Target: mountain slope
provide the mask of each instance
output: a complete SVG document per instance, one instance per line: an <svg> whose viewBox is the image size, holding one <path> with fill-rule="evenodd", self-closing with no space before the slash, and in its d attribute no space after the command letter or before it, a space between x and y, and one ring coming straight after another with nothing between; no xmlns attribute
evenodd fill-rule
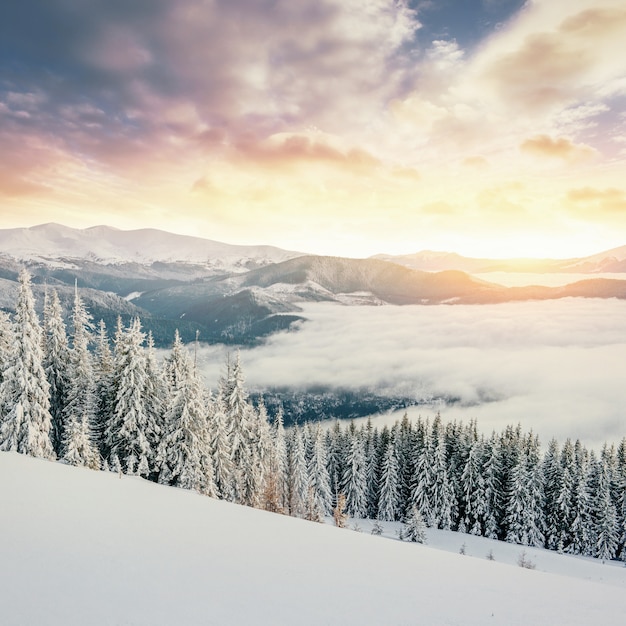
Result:
<svg viewBox="0 0 626 626"><path fill-rule="evenodd" d="M450 625L577 625L617 623L626 610L626 597L614 586L530 570L339 529L243 507L115 474L79 469L8 453L0 453L0 490L3 502L0 533L4 539L0 571L1 621L7 626L27 624L73 626L122 624L129 626L232 624L407 624Z"/></svg>
<svg viewBox="0 0 626 626"><path fill-rule="evenodd" d="M293 284L314 283L334 295L364 292L369 292L382 301L393 304L437 303L452 299L462 298L471 294L488 293L498 290L498 286L475 279L462 272L452 271L433 273L417 271L392 263L375 259L351 259L335 257L305 256L255 270L232 280L246 286L253 285L266 288L278 283Z"/></svg>

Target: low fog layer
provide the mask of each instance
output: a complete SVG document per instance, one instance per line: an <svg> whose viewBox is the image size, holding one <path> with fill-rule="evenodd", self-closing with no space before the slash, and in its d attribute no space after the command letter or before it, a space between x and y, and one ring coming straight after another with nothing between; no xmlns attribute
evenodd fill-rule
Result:
<svg viewBox="0 0 626 626"><path fill-rule="evenodd" d="M590 446L606 440L617 441L626 435L626 302L615 300L566 299L557 301L468 306L346 307L324 304L306 306L305 315L311 320L300 325L298 332L279 334L269 339L266 345L241 352L248 387L329 385L354 387L371 386L418 397L454 397L460 400L452 405L437 405L410 411L427 417L439 409L444 419L478 419L481 432L520 421L525 429L534 428L545 444L551 436L581 438ZM223 346L201 346L198 359L211 387L223 371Z"/></svg>

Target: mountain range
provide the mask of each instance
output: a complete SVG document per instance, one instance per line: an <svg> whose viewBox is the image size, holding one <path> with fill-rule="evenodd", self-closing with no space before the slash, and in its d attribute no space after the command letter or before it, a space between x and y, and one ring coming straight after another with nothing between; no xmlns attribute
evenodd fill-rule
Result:
<svg viewBox="0 0 626 626"><path fill-rule="evenodd" d="M448 252L439 252L427 250L407 255L398 255L378 254L375 258L400 264L410 268L425 271L441 271L454 269L474 274L482 274L494 272L553 273L576 273L580 274L611 273L621 273L626 272L626 245L589 256L580 258L558 259L537 259L531 258L503 259L471 258Z"/></svg>
<svg viewBox="0 0 626 626"><path fill-rule="evenodd" d="M366 259L358 259L309 255L269 246L238 246L151 229L124 231L102 225L81 230L54 224L40 226L0 230L0 308L11 311L15 298L17 276L21 267L27 267L32 274L40 308L46 285L57 289L68 311L75 280L92 314L112 327L118 315L125 321L134 316L141 317L146 328L152 330L157 345L169 345L176 327L188 342L199 332L202 340L241 344L252 343L269 334L290 328L294 322L304 319L302 305L309 302L331 302L343 305L478 304L574 297L626 298L626 280L593 277L600 272L626 273L626 246L584 258L560 260L503 260L473 259L450 253L423 252L402 256L379 255ZM590 277L561 287L530 286L508 287L482 280L470 275L494 271L576 272Z"/></svg>

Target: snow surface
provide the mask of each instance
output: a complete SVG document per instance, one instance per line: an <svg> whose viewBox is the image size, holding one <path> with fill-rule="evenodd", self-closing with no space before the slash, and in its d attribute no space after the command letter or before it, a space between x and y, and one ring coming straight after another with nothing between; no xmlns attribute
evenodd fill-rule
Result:
<svg viewBox="0 0 626 626"><path fill-rule="evenodd" d="M30 624L96 625L319 624L418 624L432 626L618 624L626 611L625 577L613 576L624 568L557 555L559 575L500 563L499 543L491 541L496 561L484 559L487 544L481 545L476 558L259 511L125 476L76 468L10 453L0 453L0 483L2 554L0 560L0 623L6 626ZM431 543L458 547L462 538L474 547L473 538L455 533L438 533ZM571 563L583 564L593 581L569 576ZM509 546L519 554L520 546Z"/></svg>

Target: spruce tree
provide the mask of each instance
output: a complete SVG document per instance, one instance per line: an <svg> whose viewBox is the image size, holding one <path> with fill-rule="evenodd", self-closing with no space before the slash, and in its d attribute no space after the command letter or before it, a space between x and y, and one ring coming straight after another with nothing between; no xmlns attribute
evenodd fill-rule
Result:
<svg viewBox="0 0 626 626"><path fill-rule="evenodd" d="M296 517L301 517L305 514L309 483L308 471L305 454L305 449L301 427L296 426L291 430L290 435L288 452L289 456L289 482L288 486L289 496L289 515Z"/></svg>
<svg viewBox="0 0 626 626"><path fill-rule="evenodd" d="M332 510L332 497L330 489L330 481L327 468L327 460L326 449L321 429L319 423L314 430L312 452L308 467L310 497L314 500L315 510L320 512L322 517L326 515L330 515Z"/></svg>
<svg viewBox="0 0 626 626"><path fill-rule="evenodd" d="M456 505L454 490L448 477L446 449L445 441L442 433L440 433L435 441L434 458L434 481L432 485L431 499L433 506L433 526L444 529L450 529L452 522L452 514Z"/></svg>
<svg viewBox="0 0 626 626"><path fill-rule="evenodd" d="M72 347L69 354L69 382L63 415L62 444L62 454L65 461L71 464L88 466L94 468L98 464L99 454L97 450L93 429L96 418L97 403L95 381L92 359L89 347L91 341L92 317L87 311L76 286L72 319Z"/></svg>
<svg viewBox="0 0 626 626"><path fill-rule="evenodd" d="M244 384L244 379L239 352L233 365L227 364L227 376L221 390L224 396L227 419L230 427L230 438L231 458L233 470L233 497L235 502L255 506L260 498L261 480L258 458L258 450L254 450L254 443L258 443L255 430L255 420L254 409L250 406Z"/></svg>
<svg viewBox="0 0 626 626"><path fill-rule="evenodd" d="M288 510L288 459L282 407L279 407L275 419L273 431L273 438L274 442L272 459L270 465L270 475L275 486L277 507L283 512Z"/></svg>
<svg viewBox="0 0 626 626"><path fill-rule="evenodd" d="M93 426L94 439L104 461L108 465L108 455L105 444L105 432L112 415L115 391L113 384L114 368L113 356L110 348L107 330L104 321L100 320L97 333L94 360L94 371L96 394L96 401L95 418Z"/></svg>
<svg viewBox="0 0 626 626"><path fill-rule="evenodd" d="M327 431L326 436L327 460L328 471L333 502L333 509L336 505L338 496L342 487L341 482L345 466L345 438L338 420L336 420L332 428Z"/></svg>
<svg viewBox="0 0 626 626"><path fill-rule="evenodd" d="M544 543L543 490L542 474L538 454L539 444L537 438L530 434L521 443L522 448L519 453L517 462L512 471L511 490L509 494L507 524L508 531L506 541L523 545L542 547Z"/></svg>
<svg viewBox="0 0 626 626"><path fill-rule="evenodd" d="M230 446L230 438L227 426L227 418L225 404L220 391L217 396L210 402L208 414L208 426L211 443L211 456L213 460L214 480L217 497L228 500L233 500L233 477L232 456Z"/></svg>
<svg viewBox="0 0 626 626"><path fill-rule="evenodd" d="M595 554L599 559L608 560L615 558L620 537L615 506L611 498L610 489L610 483L611 477L609 463L605 457L598 462L598 482L593 503L592 518L594 522L596 540L595 541Z"/></svg>
<svg viewBox="0 0 626 626"><path fill-rule="evenodd" d="M417 506L413 506L408 515L400 532L400 537L402 540L406 540L423 544L427 543L426 532L426 526L419 510Z"/></svg>
<svg viewBox="0 0 626 626"><path fill-rule="evenodd" d="M577 439L574 448L574 461L575 465L574 472L572 512L572 521L569 531L569 538L566 552L574 554L589 555L593 554L593 547L590 536L591 528L591 496L588 479L589 473L589 457L587 451Z"/></svg>
<svg viewBox="0 0 626 626"><path fill-rule="evenodd" d="M459 523L459 531L477 535L483 534L481 524L484 516L486 501L486 493L484 481L481 470L482 447L480 441L473 441L470 447L467 458L460 477L460 487L459 492L462 503L463 517Z"/></svg>
<svg viewBox="0 0 626 626"><path fill-rule="evenodd" d="M146 375L144 388L146 417L146 436L153 454L152 458L149 460L151 469L150 478L156 481L160 468L158 458L158 449L161 441L164 436L166 403L168 398L168 391L166 383L157 362L152 333L149 332L146 341L147 345L145 353L145 371ZM202 386L199 381L200 394L204 394Z"/></svg>
<svg viewBox="0 0 626 626"><path fill-rule="evenodd" d="M46 373L46 378L50 386L50 412L52 420L52 428L51 437L56 456L62 455L64 432L65 410L71 381L70 366L70 354L65 323L62 316L62 310L56 290L52 290L50 294L46 291L44 305L44 369Z"/></svg>
<svg viewBox="0 0 626 626"><path fill-rule="evenodd" d="M350 517L364 518L367 513L367 491L365 458L363 442L359 434L355 432L350 435L348 447L345 467L342 484L342 491L345 495L346 499L346 511Z"/></svg>
<svg viewBox="0 0 626 626"><path fill-rule="evenodd" d="M15 317L15 330L16 344L9 361L0 390L0 450L15 451L33 456L51 459L55 457L51 439L52 420L49 410L49 387L43 366L42 332L36 312L30 276L26 270L22 270L19 275L19 285Z"/></svg>
<svg viewBox="0 0 626 626"><path fill-rule="evenodd" d="M125 473L148 477L152 470L150 462L155 456L155 451L151 448L148 432L154 431L154 427L148 424L149 415L147 410L145 393L146 385L146 362L143 344L145 336L141 329L140 320L134 319L126 331L118 328L115 342L113 384L114 392L111 417L105 432L105 446L108 453L108 463L111 468L118 464Z"/></svg>
<svg viewBox="0 0 626 626"><path fill-rule="evenodd" d="M556 537L556 541L553 548L560 552L566 551L571 543L571 530L574 525L575 514L574 510L575 494L575 472L574 449L571 439L567 439L564 444L561 452L560 461L560 473L558 476L558 489L556 493L556 500L554 503L556 510L552 517L557 531Z"/></svg>
<svg viewBox="0 0 626 626"><path fill-rule="evenodd" d="M395 438L389 440L384 453L380 485L380 492L378 504L378 519L385 521L395 521L399 519L401 514L399 474L399 466L396 455L395 444Z"/></svg>
<svg viewBox="0 0 626 626"><path fill-rule="evenodd" d="M164 421L164 431L158 448L158 465L160 469L159 479L161 483L192 490L211 496L216 493L210 440L202 387L186 350L180 346L178 357L184 365L179 372L186 372L185 378L181 374L172 381L176 386L169 400Z"/></svg>
<svg viewBox="0 0 626 626"><path fill-rule="evenodd" d="M436 526L434 505L432 497L432 486L435 480L434 471L434 451L430 441L430 434L426 431L425 436L424 447L417 460L415 472L415 476L412 488L410 513L415 506L419 511L425 523L429 526Z"/></svg>
<svg viewBox="0 0 626 626"><path fill-rule="evenodd" d="M500 473L498 465L498 454L497 439L494 432L491 437L483 443L483 450L481 464L481 473L483 477L484 490L484 501L482 525L484 536L493 539L497 539L499 531L498 524L498 512L500 508L500 502L503 498L501 485L499 481Z"/></svg>
<svg viewBox="0 0 626 626"><path fill-rule="evenodd" d="M559 497L562 493L563 484L563 474L557 440L553 438L548 445L548 449L544 457L542 466L543 478L545 486L544 514L546 522L545 544L547 548L553 550L564 548L561 544L562 538L562 529L563 523L558 504Z"/></svg>

